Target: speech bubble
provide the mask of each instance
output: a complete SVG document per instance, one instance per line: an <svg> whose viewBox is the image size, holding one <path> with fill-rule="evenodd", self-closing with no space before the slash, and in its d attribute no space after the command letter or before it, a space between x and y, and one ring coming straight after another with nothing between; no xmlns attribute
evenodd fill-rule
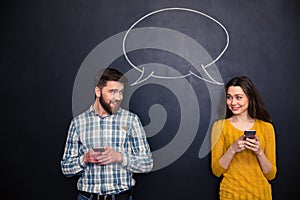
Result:
<svg viewBox="0 0 300 200"><path fill-rule="evenodd" d="M212 65L219 60L224 53L227 49L229 44L229 35L225 27L218 21L212 17L202 12L195 10L187 8L182 8L175 7L171 8L166 8L158 10L152 12L147 14L136 21L126 32L123 39L122 44L122 48L124 56L128 63L135 69L141 73L141 75L135 82L130 85L138 84L145 81L151 77L162 79L176 79L185 78L188 76L192 75L202 80L215 84L219 85L223 85L223 83L216 80L210 74L207 70L208 67ZM156 75L155 72L145 68L140 68L135 65L129 58L127 54L126 46L125 44L129 34L136 25L145 19L155 14L168 11L175 11L185 11L194 13L198 14L207 18L221 27L224 31L226 35L226 44L224 48L218 56L213 60L207 61L204 59L200 65L195 65L195 66L200 66L205 73L207 78L202 77L196 74L191 71L185 75L173 76L168 76ZM172 43L168 43L165 41L177 41L172 38L168 38L168 36L165 38L160 38L156 41L163 42L168 45L170 49L176 49L175 46L181 44L178 42ZM138 41L147 41L147 44L149 44L149 37L157 38L157 35L153 35L147 34L147 39L141 40ZM133 37L137 39L139 38ZM189 46L191 45L186 45Z"/></svg>

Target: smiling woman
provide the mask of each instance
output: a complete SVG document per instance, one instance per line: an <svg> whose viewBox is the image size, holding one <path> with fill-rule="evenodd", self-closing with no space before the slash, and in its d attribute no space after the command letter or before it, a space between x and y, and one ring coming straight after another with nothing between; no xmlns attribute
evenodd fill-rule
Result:
<svg viewBox="0 0 300 200"><path fill-rule="evenodd" d="M272 199L272 195L271 186L268 181L274 179L277 172L275 150L275 135L273 126L271 123L270 117L264 106L262 99L249 78L245 77L235 77L226 84L226 99L227 107L226 118L215 122L212 129L212 161L211 165L213 173L218 177L223 176L219 190L220 199ZM249 137L245 138L242 134L247 130L256 130L256 135L252 138Z"/></svg>
<svg viewBox="0 0 300 200"><path fill-rule="evenodd" d="M249 103L247 95L244 93L243 89L239 86L230 86L227 91L227 96L226 94L227 99L226 104L227 102L228 109L230 109L233 114L237 114L239 115L243 114L247 114L248 105Z"/></svg>

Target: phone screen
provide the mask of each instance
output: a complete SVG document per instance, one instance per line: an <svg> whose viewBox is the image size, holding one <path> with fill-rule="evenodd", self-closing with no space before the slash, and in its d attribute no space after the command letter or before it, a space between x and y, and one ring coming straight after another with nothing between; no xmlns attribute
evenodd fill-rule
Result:
<svg viewBox="0 0 300 200"><path fill-rule="evenodd" d="M244 140L247 138L253 139L255 137L256 131L257 130L245 130L244 133Z"/></svg>
<svg viewBox="0 0 300 200"><path fill-rule="evenodd" d="M96 147L98 148L93 148L93 151L98 152L104 152L105 150L105 148L101 147Z"/></svg>

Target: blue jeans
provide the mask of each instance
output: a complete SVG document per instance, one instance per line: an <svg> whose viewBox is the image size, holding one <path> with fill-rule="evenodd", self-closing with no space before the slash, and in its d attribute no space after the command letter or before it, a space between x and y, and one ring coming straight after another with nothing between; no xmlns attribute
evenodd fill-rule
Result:
<svg viewBox="0 0 300 200"><path fill-rule="evenodd" d="M92 198L93 197L89 198L88 198L83 195L79 193L77 199L78 200L88 200ZM132 196L129 196L131 197L127 200L133 200ZM111 199L114 200L116 199Z"/></svg>

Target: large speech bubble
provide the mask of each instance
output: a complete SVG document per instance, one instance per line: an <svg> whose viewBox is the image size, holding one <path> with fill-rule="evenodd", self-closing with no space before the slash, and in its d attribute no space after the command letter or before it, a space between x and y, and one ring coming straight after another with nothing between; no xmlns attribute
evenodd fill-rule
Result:
<svg viewBox="0 0 300 200"><path fill-rule="evenodd" d="M216 80L211 75L207 70L207 68L216 63L221 57L227 49L229 44L229 35L225 27L218 21L212 17L202 12L195 10L187 8L182 8L174 7L172 8L166 8L154 11L145 15L135 22L126 32L123 39L122 44L122 48L124 56L128 63L135 69L141 73L141 75L132 85L138 84L145 81L151 77L162 79L176 79L185 78L188 76L192 75L202 80L219 85L223 85L223 83ZM163 12L167 12L165 11L183 11L195 13L202 16L207 18L221 27L224 31L226 35L226 44L224 48L218 56L213 60L212 59L208 61L206 59L200 60L203 62L198 66L201 66L202 70L206 73L207 78L205 78L196 74L191 71L189 71L189 73L183 75L173 76L157 75L157 72L154 71L146 68L140 68L134 64L133 63L129 58L127 54L126 45L126 41L129 34L132 29L139 23L145 19L155 14ZM179 41L174 43L166 43L169 45L173 46L173 50L176 45L180 45ZM160 39L156 41L163 42L165 38L160 38ZM174 42L176 40L170 39Z"/></svg>

